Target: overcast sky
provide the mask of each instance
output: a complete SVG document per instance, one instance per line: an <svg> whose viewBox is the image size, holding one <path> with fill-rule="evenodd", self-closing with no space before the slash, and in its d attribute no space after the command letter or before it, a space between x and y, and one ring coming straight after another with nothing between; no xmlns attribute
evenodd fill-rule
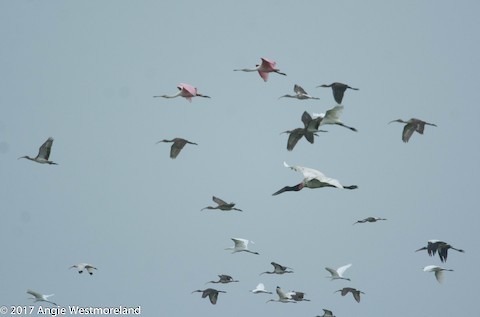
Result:
<svg viewBox="0 0 480 317"><path fill-rule="evenodd" d="M142 316L321 316L325 307L338 316L473 316L478 310L479 216L477 204L480 154L478 124L480 2L471 1L246 1L0 1L0 90L0 188L1 218L0 305L31 305L26 289L55 294L52 300L64 307L71 305L101 307L142 305ZM357 133L338 126L328 126L312 145L302 139L291 153L286 150L287 135L279 132L300 127L302 111L321 113L336 105L330 89L314 87L340 81L360 90L345 92L343 122L358 129ZM357 191L326 188L270 195L284 186L298 184L303 176L283 166L283 162L317 169L347 185L359 185ZM259 281L275 293L275 287L305 292L311 301L289 304L264 302L278 296L249 294ZM446 263L417 250L431 239L440 239L466 251L463 255L451 250ZM390 120L413 117L434 123L439 127L426 126L424 135L414 134L407 145L400 140L403 126ZM208 288L205 282L217 279L218 274L230 274L240 283L208 285L224 291L215 307L192 290ZM272 73L265 83L257 73L233 72L237 68L254 67L263 56L274 60L287 77ZM156 95L177 93L176 84L186 82L213 98L175 99L151 98ZM50 158L59 165L43 165L17 158L24 155L36 156L39 147L49 137L55 138ZM241 212L199 211L210 204L213 195L236 203ZM175 160L169 158L170 144L155 142L181 136L199 145L187 145ZM261 254L229 253L233 236L255 241L249 248ZM442 285L421 269L430 263L451 269ZM321 100L277 99L291 91L296 83ZM351 281L330 281L325 266L337 268L348 263L354 264L345 274ZM360 303L333 292L347 285L365 291ZM271 268L272 261L291 267L294 274L258 276ZM67 269L77 262L88 262L99 268L92 276ZM388 221L351 225L357 220L370 216L385 217Z"/></svg>

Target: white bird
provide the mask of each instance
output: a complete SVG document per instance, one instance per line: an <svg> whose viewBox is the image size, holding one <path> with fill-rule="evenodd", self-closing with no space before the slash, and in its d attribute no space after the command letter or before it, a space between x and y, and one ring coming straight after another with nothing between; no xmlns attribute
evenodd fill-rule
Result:
<svg viewBox="0 0 480 317"><path fill-rule="evenodd" d="M311 96L300 86L296 84L295 83L294 88L295 95L293 95L287 94L280 97L279 98L279 99L284 97L291 98L299 99L300 100L313 99L317 100L321 98Z"/></svg>
<svg viewBox="0 0 480 317"><path fill-rule="evenodd" d="M273 301L285 303L295 303L297 302L293 299L278 286L276 288L276 292L278 296L278 300L272 299L268 300L267 303Z"/></svg>
<svg viewBox="0 0 480 317"><path fill-rule="evenodd" d="M254 242L246 239L238 238L231 238L232 241L234 241L234 247L230 247L225 249L226 250L232 250L232 253L241 252L247 252L258 255L260 253L251 251L248 248L248 244L250 243L254 244Z"/></svg>
<svg viewBox="0 0 480 317"><path fill-rule="evenodd" d="M337 270L331 269L333 268L325 267L325 268L331 275L332 276L326 278L331 278L331 280L340 279L342 279L350 281L350 279L348 278L343 277L343 273L349 268L353 265L352 264L348 264L341 267L340 266Z"/></svg>
<svg viewBox="0 0 480 317"><path fill-rule="evenodd" d="M291 269L292 270L292 268L280 265L280 264L273 262L271 262L271 265L273 265L274 269L272 272L267 271L260 273L260 275L265 274L280 274L289 273L293 273L293 271L288 271L287 269Z"/></svg>
<svg viewBox="0 0 480 317"><path fill-rule="evenodd" d="M79 263L74 265L73 265L69 268L77 268L79 274L83 273L84 270L88 270L86 271L91 275L93 275L93 270L97 270L98 269L90 264L86 263Z"/></svg>
<svg viewBox="0 0 480 317"><path fill-rule="evenodd" d="M451 269L446 269L439 266L433 265L429 265L425 267L424 267L423 271L426 272L434 272L435 274L435 276L438 282L441 283L443 282L443 272L446 271L454 271Z"/></svg>
<svg viewBox="0 0 480 317"><path fill-rule="evenodd" d="M312 120L309 125L308 130L313 131L318 130L319 126L328 124L337 125L347 128L353 131L357 132L357 129L353 127L345 125L340 119L341 114L343 113L344 106L340 104L328 110L324 113L319 114L315 113L312 114Z"/></svg>
<svg viewBox="0 0 480 317"><path fill-rule="evenodd" d="M325 309L323 309L324 313L322 316L315 316L318 317L337 317L335 316L334 316L332 311Z"/></svg>
<svg viewBox="0 0 480 317"><path fill-rule="evenodd" d="M388 220L384 218L374 217L367 217L367 218L360 220L359 220L353 224L359 223L374 222L384 220Z"/></svg>
<svg viewBox="0 0 480 317"><path fill-rule="evenodd" d="M47 299L55 294L46 295L36 292L28 288L27 293L33 296L34 302L39 302L41 301L50 303L56 306L57 306L57 304Z"/></svg>
<svg viewBox="0 0 480 317"><path fill-rule="evenodd" d="M23 156L18 158L18 159L23 158L25 158L38 163L43 164L58 165L58 164L51 161L49 161L49 158L54 138L49 137L42 145L39 149L38 155L34 158L27 156Z"/></svg>
<svg viewBox="0 0 480 317"><path fill-rule="evenodd" d="M261 293L272 294L272 292L266 291L265 287L263 283L259 283L256 287L256 288L250 291L251 292L255 294Z"/></svg>
<svg viewBox="0 0 480 317"><path fill-rule="evenodd" d="M324 174L317 170L305 167L299 166L290 166L284 161L284 166L298 172L302 173L304 178L301 183L294 186L286 186L271 195L277 195L282 193L286 191L299 191L305 187L310 188L333 187L337 188L350 189L355 189L359 187L356 185L344 186L340 184L338 180L325 176Z"/></svg>

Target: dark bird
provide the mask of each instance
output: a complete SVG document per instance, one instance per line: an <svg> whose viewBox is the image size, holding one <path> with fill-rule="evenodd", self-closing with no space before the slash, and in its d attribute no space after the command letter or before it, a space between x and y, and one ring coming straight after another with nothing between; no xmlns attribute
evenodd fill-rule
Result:
<svg viewBox="0 0 480 317"><path fill-rule="evenodd" d="M218 294L221 293L227 293L224 291L218 290L210 288L208 288L204 290L196 290L191 293L200 292L202 293L202 298L206 298L208 296L210 300L210 301L214 306L216 303L218 298Z"/></svg>
<svg viewBox="0 0 480 317"><path fill-rule="evenodd" d="M278 98L288 97L286 98L293 98L301 100L312 99L318 100L319 98L311 96L300 86L296 84L295 83L294 88L295 95L286 94Z"/></svg>
<svg viewBox="0 0 480 317"><path fill-rule="evenodd" d="M181 138L175 138L171 140L167 140L165 139L157 142L156 144L163 142L168 143L166 142L170 143L173 142L170 153L170 158L175 159L183 148L187 143L189 144L198 145L197 143L191 142L185 139Z"/></svg>
<svg viewBox="0 0 480 317"><path fill-rule="evenodd" d="M242 212L242 210L234 207L235 205L235 203L227 203L221 199L217 197L213 196L212 200L216 203L217 203L217 206L213 207L214 206L208 206L204 208L200 209L202 210L209 209L218 209L223 211L227 211L234 210Z"/></svg>
<svg viewBox="0 0 480 317"><path fill-rule="evenodd" d="M403 121L402 119L393 120L388 123L397 122L403 123L405 124L402 135L402 141L406 143L407 143L412 135L415 131L419 133L419 134L423 134L425 126L426 125L434 126L437 127L436 124L426 122L415 118L411 118L411 119L407 121Z"/></svg>
<svg viewBox="0 0 480 317"><path fill-rule="evenodd" d="M58 165L58 164L51 161L49 161L49 158L54 138L49 137L42 145L39 149L38 155L34 158L27 156L23 156L18 158L18 159L23 158L25 158L38 163L43 164Z"/></svg>
<svg viewBox="0 0 480 317"><path fill-rule="evenodd" d="M452 249L459 252L464 253L466 252L464 250L455 248L449 244L445 242L438 240L428 240L427 242L427 246L421 248L415 251L416 252L424 250L427 250L429 256L433 256L438 252L441 262L446 262L448 255L448 249Z"/></svg>
<svg viewBox="0 0 480 317"><path fill-rule="evenodd" d="M335 101L339 104L341 104L343 99L344 94L347 89L358 90L360 90L358 88L354 88L342 83L335 82L329 85L324 84L316 87L331 87Z"/></svg>
<svg viewBox="0 0 480 317"><path fill-rule="evenodd" d="M367 217L367 218L360 220L359 220L353 224L359 223L374 222L384 220L388 220L384 218L374 217Z"/></svg>
<svg viewBox="0 0 480 317"><path fill-rule="evenodd" d="M260 273L260 275L265 274L280 274L289 273L293 273L293 271L288 271L288 269L292 270L292 268L280 265L280 264L273 262L271 262L271 265L273 265L274 269L272 272L267 271Z"/></svg>
<svg viewBox="0 0 480 317"><path fill-rule="evenodd" d="M294 186L286 186L271 195L277 195L282 193L286 191L299 191L305 187L308 188L315 188L330 187L346 189L355 189L359 187L356 185L344 186L340 184L338 180L328 177L319 171L310 168L299 166L289 166L285 161L283 166L290 168L295 171L302 173L304 178L301 183Z"/></svg>
<svg viewBox="0 0 480 317"><path fill-rule="evenodd" d="M360 294L365 294L365 293L361 291L354 288L346 287L342 288L344 289L338 290L334 293L339 292L341 292L341 295L344 296L350 292L351 292L355 300L359 303L360 301Z"/></svg>
<svg viewBox="0 0 480 317"><path fill-rule="evenodd" d="M318 136L317 132L328 132L323 130L318 130L318 125L313 127L312 123L312 118L309 113L305 111L302 115L301 119L304 124L304 128L297 128L293 130L288 130L281 133L289 133L289 137L287 143L287 150L292 151L295 146L302 137L305 137L312 145L314 142L314 136Z"/></svg>
<svg viewBox="0 0 480 317"><path fill-rule="evenodd" d="M337 317L335 316L334 316L332 311L325 309L323 309L324 313L322 316L317 315L317 316L314 317Z"/></svg>
<svg viewBox="0 0 480 317"><path fill-rule="evenodd" d="M234 280L231 275L220 274L222 275L217 275L219 276L219 280L217 281L210 281L206 283L218 283L225 284L235 282L239 282L238 280Z"/></svg>

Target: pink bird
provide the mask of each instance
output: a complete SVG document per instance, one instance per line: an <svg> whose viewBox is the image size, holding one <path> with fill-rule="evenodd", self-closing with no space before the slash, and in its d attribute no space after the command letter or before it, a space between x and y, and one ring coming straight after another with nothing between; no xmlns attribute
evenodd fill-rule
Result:
<svg viewBox="0 0 480 317"><path fill-rule="evenodd" d="M278 73L278 74L286 76L286 74L281 72L280 71L279 69L275 68L276 64L276 62L272 60L270 60L266 58L261 58L262 62L260 65L256 65L256 67L252 69L244 68L246 69L236 69L233 71L238 71L251 72L258 71L259 74L265 82L268 80L269 73L272 72Z"/></svg>
<svg viewBox="0 0 480 317"><path fill-rule="evenodd" d="M211 97L204 95L201 94L197 92L197 88L185 83L181 83L177 85L177 87L179 91L177 94L173 95L169 95L153 96L154 98L156 97L171 98L175 98L179 96L186 98L190 103L192 98L197 96L207 98L211 98Z"/></svg>

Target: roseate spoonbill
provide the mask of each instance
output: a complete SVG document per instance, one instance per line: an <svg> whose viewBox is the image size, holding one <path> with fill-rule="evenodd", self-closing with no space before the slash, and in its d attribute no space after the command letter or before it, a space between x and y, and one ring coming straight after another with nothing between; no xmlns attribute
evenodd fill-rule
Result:
<svg viewBox="0 0 480 317"><path fill-rule="evenodd" d="M423 271L426 272L433 272L435 273L435 277L439 283L442 283L443 281L443 272L446 271L454 271L451 269L446 269L439 266L433 265L429 265L425 267L424 267Z"/></svg>
<svg viewBox="0 0 480 317"><path fill-rule="evenodd" d="M351 264L347 264L347 265L340 267L337 270L327 267L324 268L332 275L328 278L331 278L332 281L336 279L342 279L350 281L350 279L348 278L343 277L343 273L349 268L353 265Z"/></svg>
<svg viewBox="0 0 480 317"><path fill-rule="evenodd" d="M248 249L248 244L251 243L253 244L254 242L246 239L236 238L231 238L232 241L234 241L234 247L230 247L225 249L226 250L232 250L232 253L241 252L246 252L258 255L259 254L258 252L254 252Z"/></svg>
<svg viewBox="0 0 480 317"><path fill-rule="evenodd" d="M256 288L250 291L255 294L261 293L272 294L272 292L266 291L265 287L263 283L259 283L256 287Z"/></svg>
<svg viewBox="0 0 480 317"><path fill-rule="evenodd" d="M445 242L439 240L433 239L427 241L427 246L421 248L416 250L415 252L426 250L430 256L434 256L437 251L439 255L441 262L446 262L448 255L448 249L452 249L459 252L464 253L466 252L464 250L455 248L451 245Z"/></svg>
<svg viewBox="0 0 480 317"><path fill-rule="evenodd" d="M86 263L78 263L80 264L76 264L70 267L70 269L73 268L77 268L79 274L83 273L84 270L88 270L86 271L91 275L93 275L93 270L97 270L98 269L90 264Z"/></svg>
<svg viewBox="0 0 480 317"><path fill-rule="evenodd" d="M312 116L312 119L307 128L312 131L317 130L319 126L323 125L332 124L341 126L349 129L353 131L357 132L357 129L353 127L345 125L340 119L340 117L344 110L344 106L339 104L328 110L324 113L316 114L315 112Z"/></svg>
<svg viewBox="0 0 480 317"><path fill-rule="evenodd" d="M156 97L169 98L183 97L186 98L190 103L192 99L194 97L212 98L209 96L203 95L197 92L197 88L191 85L183 83L181 83L177 85L178 90L179 90L177 94L171 95L167 95L153 96L155 99Z"/></svg>
<svg viewBox="0 0 480 317"><path fill-rule="evenodd" d="M376 222L377 221L386 220L388 219L376 217L368 217L366 218L365 218L361 220L356 221L353 225L357 223Z"/></svg>
<svg viewBox="0 0 480 317"><path fill-rule="evenodd" d="M210 281L206 283L218 283L225 284L235 282L239 282L238 280L234 280L231 275L220 274L222 275L217 275L219 276L219 280L217 281Z"/></svg>
<svg viewBox="0 0 480 317"><path fill-rule="evenodd" d="M411 118L411 119L407 121L403 121L402 119L393 120L388 123L397 122L404 123L405 125L402 134L402 142L407 143L412 135L415 131L419 133L419 134L423 134L425 125L428 125L437 127L436 124L426 122L419 119L413 118Z"/></svg>
<svg viewBox="0 0 480 317"><path fill-rule="evenodd" d="M168 143L173 143L171 147L170 156L171 159L175 159L183 148L187 143L189 144L198 145L197 143L191 142L185 139L181 138L175 138L171 140L164 139L160 141L156 142L156 144L163 142Z"/></svg>
<svg viewBox="0 0 480 317"><path fill-rule="evenodd" d="M295 303L297 302L288 295L278 286L276 288L276 292L278 296L278 300L272 299L268 300L267 303L277 301L275 302L290 303Z"/></svg>
<svg viewBox="0 0 480 317"><path fill-rule="evenodd" d="M318 100L321 98L311 96L300 86L296 84L295 83L294 88L295 95L293 95L287 94L280 97L278 99L286 97L289 98L295 98L300 100L313 99Z"/></svg>
<svg viewBox="0 0 480 317"><path fill-rule="evenodd" d="M47 302L57 306L57 304L47 299L55 294L46 295L36 292L28 288L27 293L33 296L34 302L38 302L42 301L43 302Z"/></svg>
<svg viewBox="0 0 480 317"><path fill-rule="evenodd" d="M218 209L223 211L227 211L234 210L242 212L242 210L234 207L235 205L235 203L227 203L221 199L217 197L213 196L212 200L216 203L217 203L217 206L213 207L214 206L208 206L200 210L211 209Z"/></svg>
<svg viewBox="0 0 480 317"><path fill-rule="evenodd" d="M284 166L298 172L302 173L304 178L301 183L294 186L286 186L271 195L277 195L282 193L286 191L299 191L305 187L308 188L334 187L337 188L349 189L351 190L359 187L356 185L345 186L341 185L339 181L335 179L326 176L322 173L320 171L305 167L299 166L290 166L284 161Z"/></svg>
<svg viewBox="0 0 480 317"><path fill-rule="evenodd" d="M335 291L335 293L337 292L341 292L341 295L344 296L350 292L351 292L355 300L359 303L360 301L360 294L365 294L365 293L361 291L354 288L347 287L343 287L345 288Z"/></svg>
<svg viewBox="0 0 480 317"><path fill-rule="evenodd" d="M337 317L335 316L334 316L332 311L325 309L323 309L324 313L322 316L317 315L316 317Z"/></svg>
<svg viewBox="0 0 480 317"><path fill-rule="evenodd" d="M344 94L347 89L358 90L360 89L356 88L353 88L347 85L342 83L335 82L329 85L324 84L316 87L331 87L335 101L339 104L341 104L343 99Z"/></svg>
<svg viewBox="0 0 480 317"><path fill-rule="evenodd" d="M308 299L304 298L305 293L304 292L292 291L291 291L286 294L286 295L292 299L297 302L300 301L311 301Z"/></svg>
<svg viewBox="0 0 480 317"><path fill-rule="evenodd" d="M286 74L281 72L280 71L279 69L275 68L276 64L276 62L272 60L270 60L266 58L261 58L262 62L260 65L256 65L256 67L251 69L247 68L241 69L235 69L234 71L254 72L257 71L261 77L265 82L269 79L268 78L270 72L274 72L278 74L286 76Z"/></svg>
<svg viewBox="0 0 480 317"><path fill-rule="evenodd" d="M39 149L38 155L34 158L27 156L23 156L18 158L18 159L23 158L25 158L35 162L43 164L58 165L58 164L48 160L50 155L51 149L54 139L50 137L42 144L42 145Z"/></svg>
<svg viewBox="0 0 480 317"><path fill-rule="evenodd" d="M191 293L200 292L202 293L202 298L206 298L208 296L210 300L210 301L214 306L216 303L218 298L218 294L221 293L226 293L225 291L217 290L212 288L208 288L204 290L196 290Z"/></svg>
<svg viewBox="0 0 480 317"><path fill-rule="evenodd" d="M272 272L267 271L260 273L260 275L265 274L280 274L289 273L293 273L293 271L288 271L288 269L292 270L292 268L286 267L274 262L271 262L271 265L273 265L274 269Z"/></svg>

